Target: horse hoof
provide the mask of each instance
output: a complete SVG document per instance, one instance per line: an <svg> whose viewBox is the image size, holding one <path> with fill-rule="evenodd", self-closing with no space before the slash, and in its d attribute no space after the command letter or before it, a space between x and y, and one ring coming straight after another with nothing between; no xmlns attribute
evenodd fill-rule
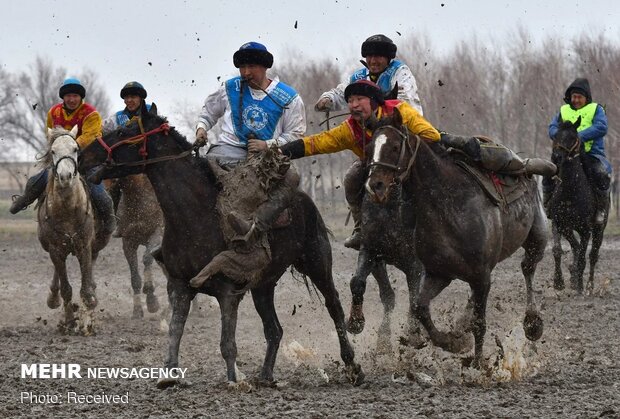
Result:
<svg viewBox="0 0 620 419"><path fill-rule="evenodd" d="M159 304L157 296L153 293L151 292L146 295L146 299L147 309L149 313L154 313L158 312L160 307Z"/></svg>
<svg viewBox="0 0 620 419"><path fill-rule="evenodd" d="M82 298L84 304L86 308L90 310L94 309L97 305L98 303L97 299L95 295L84 295Z"/></svg>
<svg viewBox="0 0 620 419"><path fill-rule="evenodd" d="M365 320L364 318L358 319L349 318L348 322L347 323L347 330L349 333L356 334L360 334L364 329L365 324Z"/></svg>
<svg viewBox="0 0 620 419"><path fill-rule="evenodd" d="M358 364L354 364L347 367L346 375L350 383L351 383L355 386L358 386L364 383L365 375L360 365Z"/></svg>
<svg viewBox="0 0 620 419"><path fill-rule="evenodd" d="M526 338L531 341L537 341L542 336L544 327L543 326L543 321L541 317L538 312L532 311L527 311L525 317L523 321L523 326Z"/></svg>
<svg viewBox="0 0 620 419"><path fill-rule="evenodd" d="M138 305L134 305L132 316L132 319L141 319L144 317L144 313L142 307Z"/></svg>
<svg viewBox="0 0 620 419"><path fill-rule="evenodd" d="M47 304L50 309L55 309L59 307L61 302L60 297L58 292L54 293L55 292L49 292L47 300Z"/></svg>
<svg viewBox="0 0 620 419"><path fill-rule="evenodd" d="M239 392L248 393L253 392L254 388L251 384L244 380L239 381L235 382L229 381L228 384L228 389L231 391L235 391Z"/></svg>
<svg viewBox="0 0 620 419"><path fill-rule="evenodd" d="M172 378L169 377L165 378L159 378L156 385L158 389L165 389L180 384L180 380L177 378Z"/></svg>

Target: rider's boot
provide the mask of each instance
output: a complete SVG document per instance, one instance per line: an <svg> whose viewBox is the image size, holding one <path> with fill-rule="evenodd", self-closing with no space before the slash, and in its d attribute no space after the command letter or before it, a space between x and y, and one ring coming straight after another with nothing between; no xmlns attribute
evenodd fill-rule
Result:
<svg viewBox="0 0 620 419"><path fill-rule="evenodd" d="M441 144L447 148L451 148L459 150L463 152L468 156L475 161L480 161L481 157L480 153L481 149L480 143L478 139L474 137L466 137L454 135L441 132Z"/></svg>
<svg viewBox="0 0 620 419"><path fill-rule="evenodd" d="M15 214L26 208L44 193L47 185L48 175L47 169L44 170L34 175L28 179L23 195L17 195L13 196L13 202L9 210L11 214Z"/></svg>
<svg viewBox="0 0 620 419"><path fill-rule="evenodd" d="M116 218L114 214L114 210L112 198L109 195L102 184L96 184L87 182L92 203L98 217L102 222L102 235L111 235L116 227Z"/></svg>
<svg viewBox="0 0 620 419"><path fill-rule="evenodd" d="M606 219L610 203L610 198L609 191L603 191L595 190L595 210L594 223L598 225L604 224Z"/></svg>
<svg viewBox="0 0 620 419"><path fill-rule="evenodd" d="M351 236L347 238L344 242L345 247L354 249L359 250L362 241L361 228L361 223L362 219L361 212L361 208L356 205L349 204L349 206L354 223L354 228Z"/></svg>

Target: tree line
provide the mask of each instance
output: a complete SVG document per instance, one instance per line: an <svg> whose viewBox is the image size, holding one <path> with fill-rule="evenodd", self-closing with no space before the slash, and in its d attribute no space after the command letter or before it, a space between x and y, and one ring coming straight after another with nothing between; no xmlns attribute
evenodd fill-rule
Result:
<svg viewBox="0 0 620 419"><path fill-rule="evenodd" d="M505 144L524 156L549 157L552 145L547 133L549 122L559 110L566 87L577 77L589 78L594 101L605 106L609 122L606 150L614 168L615 186L620 168L620 148L618 144L620 97L620 46L602 33L583 33L565 41L550 37L534 43L528 31L519 27L509 38L511 42L481 41L474 36L461 42L445 53L438 53L429 35L413 34L407 37L394 37L398 50L397 58L407 63L416 77L425 117L438 129L460 135L485 135ZM12 75L0 67L0 161L9 161L15 149L26 147L41 151L47 146L44 131L46 111L58 101L57 92L58 85L68 72L45 58L37 57L28 70ZM344 63L329 59L309 59L293 50L276 60L276 66L267 74L275 74L298 91L305 103L308 129L307 135L326 129L325 114L315 112L313 107L322 92L334 87L360 66L359 62ZM302 186L316 201L337 204L344 203L343 176L354 157L349 151L332 155L297 160L295 164L302 175ZM89 88L88 100L98 108L103 117L109 115L110 99L94 71L86 69L78 76ZM191 133L200 105L183 101L169 115L172 124L183 128L182 132ZM329 121L331 127L345 119L341 117ZM22 185L25 179L18 176Z"/></svg>

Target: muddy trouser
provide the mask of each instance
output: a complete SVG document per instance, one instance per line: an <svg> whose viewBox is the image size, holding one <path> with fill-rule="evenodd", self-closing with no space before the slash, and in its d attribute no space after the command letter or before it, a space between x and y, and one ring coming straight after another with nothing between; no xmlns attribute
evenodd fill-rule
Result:
<svg viewBox="0 0 620 419"><path fill-rule="evenodd" d="M113 207L115 215L118 211L118 207L121 197L122 193L119 180L115 180L107 191L111 198L113 202Z"/></svg>
<svg viewBox="0 0 620 419"><path fill-rule="evenodd" d="M345 197L357 225L360 222L356 219L360 214L363 197L364 183L366 176L366 169L362 161L358 159L350 166L345 175L344 180Z"/></svg>
<svg viewBox="0 0 620 419"><path fill-rule="evenodd" d="M258 230L264 232L270 229L283 211L290 206L296 194L297 189L299 185L300 179L299 175L293 166L290 166L287 171L282 181L276 183L273 188L269 191L269 198L256 209L254 216L254 222Z"/></svg>
<svg viewBox="0 0 620 419"><path fill-rule="evenodd" d="M23 196L23 206L24 208L32 203L43 194L46 188L48 181L48 171L49 170L45 169L37 173L28 179Z"/></svg>
<svg viewBox="0 0 620 419"><path fill-rule="evenodd" d="M583 154L580 156L586 176L593 187L593 189L597 195L604 195L609 193L611 180L611 175L607 171L603 163L597 158L588 154Z"/></svg>
<svg viewBox="0 0 620 419"><path fill-rule="evenodd" d="M549 195L552 193L555 188L555 182L551 176L543 176L542 185L544 194ZM561 158L554 150L551 155L551 162L558 166L560 163Z"/></svg>
<svg viewBox="0 0 620 419"><path fill-rule="evenodd" d="M86 180L93 207L99 217L108 229L114 222L114 205L112 199L105 189L103 183L96 184ZM88 178L91 172L89 172L86 177Z"/></svg>

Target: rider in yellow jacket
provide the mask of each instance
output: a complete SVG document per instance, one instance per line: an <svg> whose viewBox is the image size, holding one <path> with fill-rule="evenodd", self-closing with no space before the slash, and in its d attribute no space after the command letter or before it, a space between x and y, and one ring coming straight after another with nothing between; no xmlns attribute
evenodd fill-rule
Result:
<svg viewBox="0 0 620 419"><path fill-rule="evenodd" d="M288 143L281 147L283 153L293 159L319 154L325 154L339 152L347 149L353 151L360 159L355 161L347 173L344 181L345 193L355 224L353 235L345 241L345 246L358 249L361 241L360 231L361 223L361 206L363 195L363 184L366 176L365 163L365 147L371 141L373 132L373 122L393 113L394 109L398 109L402 116L404 125L408 127L411 132L430 141L440 141L440 133L415 109L407 103L400 100L385 100L378 86L369 80L359 80L348 85L345 91L345 99L351 112L351 116L341 124L330 130Z"/></svg>

